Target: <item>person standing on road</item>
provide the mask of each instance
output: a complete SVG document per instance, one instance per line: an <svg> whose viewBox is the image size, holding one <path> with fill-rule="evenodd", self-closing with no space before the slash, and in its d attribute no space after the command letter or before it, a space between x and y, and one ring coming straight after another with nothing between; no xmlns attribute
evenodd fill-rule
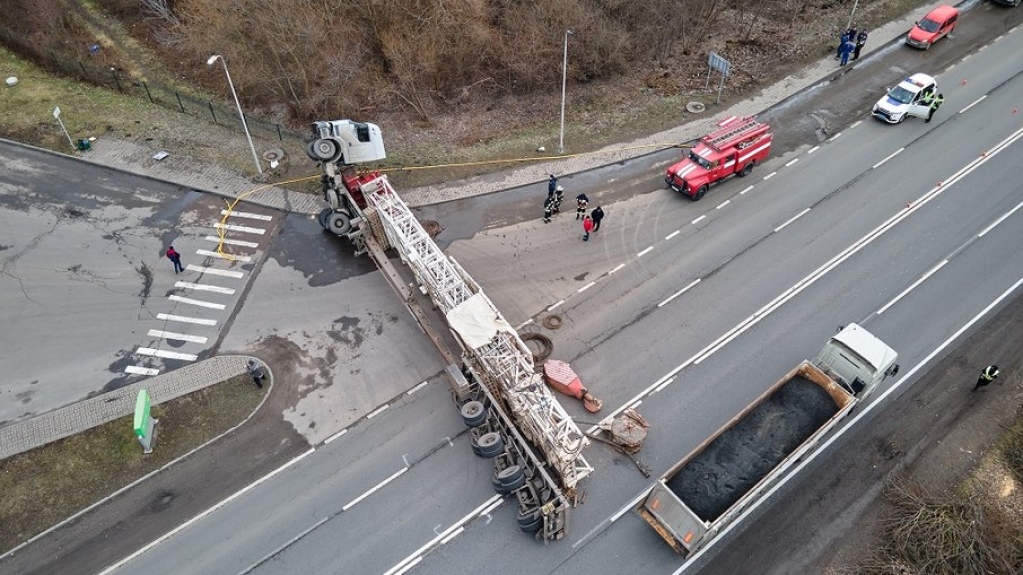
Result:
<svg viewBox="0 0 1023 575"><path fill-rule="evenodd" d="M932 96L930 100L930 106L928 116L924 123L929 123L935 113L943 102L944 101L943 94L938 93L936 96Z"/></svg>
<svg viewBox="0 0 1023 575"><path fill-rule="evenodd" d="M556 213L560 212L560 206L563 200L563 195L564 189L561 185L557 185L555 190L555 194L553 198L553 212Z"/></svg>
<svg viewBox="0 0 1023 575"><path fill-rule="evenodd" d="M548 199L553 198L554 195L558 187L558 180L554 174L550 174L548 184Z"/></svg>
<svg viewBox="0 0 1023 575"><path fill-rule="evenodd" d="M858 60L862 49L866 42L868 37L868 33L866 28L858 33L855 39L855 46L852 58L853 62L854 61Z"/></svg>
<svg viewBox="0 0 1023 575"><path fill-rule="evenodd" d="M585 215L582 222L584 232L583 241L588 241L590 234L594 229L594 222L590 215Z"/></svg>
<svg viewBox="0 0 1023 575"><path fill-rule="evenodd" d="M585 193L581 193L576 197L577 203L576 218L577 220L582 219L585 214L588 204L588 198Z"/></svg>
<svg viewBox="0 0 1023 575"><path fill-rule="evenodd" d="M999 373L997 365L989 365L982 371L980 376L977 381L973 390L974 391L982 387L989 385L992 381L998 377Z"/></svg>
<svg viewBox="0 0 1023 575"><path fill-rule="evenodd" d="M551 218L553 213L554 201L553 196L549 196L544 203L544 211L543 222L546 224L551 222Z"/></svg>
<svg viewBox="0 0 1023 575"><path fill-rule="evenodd" d="M595 232L599 231L602 220L604 216L604 212L600 206L598 206L590 213L594 223L593 231Z"/></svg>
<svg viewBox="0 0 1023 575"><path fill-rule="evenodd" d="M262 366L257 360L249 359L247 363L247 371L252 378L253 382L256 386L258 388L262 389L265 376Z"/></svg>
<svg viewBox="0 0 1023 575"><path fill-rule="evenodd" d="M175 250L173 246L169 246L166 252L166 257L172 261L174 268L175 274L185 271L182 266L180 258L180 254Z"/></svg>

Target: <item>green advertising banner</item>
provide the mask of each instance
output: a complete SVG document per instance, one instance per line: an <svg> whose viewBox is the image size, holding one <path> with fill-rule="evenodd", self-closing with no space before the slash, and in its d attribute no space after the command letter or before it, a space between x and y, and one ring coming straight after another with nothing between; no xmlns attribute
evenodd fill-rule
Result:
<svg viewBox="0 0 1023 575"><path fill-rule="evenodd" d="M150 396L148 390L144 389L139 391L136 403L133 428L136 435L141 438L147 434L149 428L150 410Z"/></svg>

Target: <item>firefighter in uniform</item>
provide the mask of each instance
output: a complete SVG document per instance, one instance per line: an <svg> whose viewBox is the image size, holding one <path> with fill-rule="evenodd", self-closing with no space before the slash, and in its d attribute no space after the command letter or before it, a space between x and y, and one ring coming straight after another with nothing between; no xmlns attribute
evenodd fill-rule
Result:
<svg viewBox="0 0 1023 575"><path fill-rule="evenodd" d="M974 391L989 384L998 377L999 373L998 367L995 365L989 365L983 370L974 387L973 390Z"/></svg>
<svg viewBox="0 0 1023 575"><path fill-rule="evenodd" d="M544 203L544 212L543 221L545 224L551 222L551 218L553 213L553 209L555 200L554 200L553 196L549 196Z"/></svg>
<svg viewBox="0 0 1023 575"><path fill-rule="evenodd" d="M583 192L576 197L577 203L576 218L577 220L582 219L585 214L588 204L588 198Z"/></svg>
<svg viewBox="0 0 1023 575"><path fill-rule="evenodd" d="M564 190L562 186L558 185L555 190L555 194L553 198L553 212L556 213L560 212L560 206L563 200L563 194Z"/></svg>
<svg viewBox="0 0 1023 575"><path fill-rule="evenodd" d="M926 118L925 123L929 123L935 113L943 102L943 94L939 94L935 95L931 92L928 97L924 99L925 104L929 103L929 111L927 119ZM928 99L930 100L928 103Z"/></svg>

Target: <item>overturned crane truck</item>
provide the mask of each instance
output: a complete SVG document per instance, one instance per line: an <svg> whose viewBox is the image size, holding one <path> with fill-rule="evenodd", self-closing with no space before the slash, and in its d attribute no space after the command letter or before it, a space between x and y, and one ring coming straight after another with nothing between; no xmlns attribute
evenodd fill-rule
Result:
<svg viewBox="0 0 1023 575"><path fill-rule="evenodd" d="M535 372L532 353L470 275L439 248L390 184L386 176L376 171L358 172L353 165L382 160L385 155L380 129L373 124L341 120L315 122L306 154L324 167L323 190L328 206L318 216L323 228L354 243L357 255L367 252L444 358L453 398L468 429L473 453L494 461L493 487L499 494L511 494L518 502L518 529L535 535L546 542L563 538L567 534L569 501L582 479L594 471L582 454L589 441ZM463 350L459 362L417 301L419 289L412 289L390 262L384 250L393 248L412 272L419 286L443 315L449 331Z"/></svg>
<svg viewBox="0 0 1023 575"><path fill-rule="evenodd" d="M683 160L669 167L664 179L671 189L689 196L692 201L697 201L704 197L710 185L734 174L743 177L751 173L755 165L766 160L769 155L773 137L768 124L760 122L754 117L730 117L721 121L717 130L700 139L694 147L688 150Z"/></svg>
<svg viewBox="0 0 1023 575"><path fill-rule="evenodd" d="M636 510L678 553L687 556L705 546L795 463L810 452L825 434L839 423L887 377L898 372L896 352L865 329L852 323L833 336L814 360L802 362L662 476Z"/></svg>

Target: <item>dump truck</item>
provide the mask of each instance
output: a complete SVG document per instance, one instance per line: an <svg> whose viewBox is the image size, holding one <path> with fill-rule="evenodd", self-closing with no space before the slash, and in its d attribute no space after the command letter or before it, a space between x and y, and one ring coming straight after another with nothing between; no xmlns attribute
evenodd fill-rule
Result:
<svg viewBox="0 0 1023 575"><path fill-rule="evenodd" d="M813 361L803 361L660 477L636 510L678 553L687 557L710 542L794 464L813 450L823 436L834 428L886 378L898 372L897 353L878 338L856 323L842 328L831 338Z"/></svg>

